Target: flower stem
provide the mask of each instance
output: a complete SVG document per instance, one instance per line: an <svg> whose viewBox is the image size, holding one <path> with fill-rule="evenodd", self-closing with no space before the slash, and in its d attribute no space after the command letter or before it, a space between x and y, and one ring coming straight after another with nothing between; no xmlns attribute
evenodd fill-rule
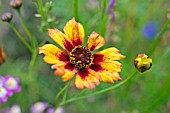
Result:
<svg viewBox="0 0 170 113"><path fill-rule="evenodd" d="M29 65L29 69L28 78L26 79L30 79L28 80L32 81L31 78L32 80L31 76L33 71L34 65L36 61L37 55L37 49L34 49L32 55L31 60Z"/></svg>
<svg viewBox="0 0 170 113"><path fill-rule="evenodd" d="M60 104L60 105L64 105L68 103L82 99L84 99L88 97L100 94L114 89L123 85L124 84L137 74L137 71L135 71L132 75L128 77L123 81L113 86L107 88L93 93L86 95L82 96L69 99L68 100L61 103Z"/></svg>
<svg viewBox="0 0 170 113"><path fill-rule="evenodd" d="M78 15L78 0L74 0L74 17L77 19L75 20L79 20Z"/></svg>
<svg viewBox="0 0 170 113"><path fill-rule="evenodd" d="M156 37L149 50L148 54L149 56L153 55L154 51L155 51L156 47L158 44L162 36L170 26L170 18L166 23L162 29Z"/></svg>
<svg viewBox="0 0 170 113"><path fill-rule="evenodd" d="M65 102L67 97L68 88L66 88L66 89L63 96L62 102Z"/></svg>
<svg viewBox="0 0 170 113"><path fill-rule="evenodd" d="M38 9L39 12L43 21L46 22L47 21L43 7L43 5L42 0L38 0L34 1L36 2Z"/></svg>
<svg viewBox="0 0 170 113"><path fill-rule="evenodd" d="M102 4L101 9L102 7L101 11L102 9L101 14L101 19L100 30L100 34L105 37L106 27L106 23L107 19L106 16L106 12L107 8L106 10L107 6L107 2L108 1L104 0L102 2L103 6ZM101 6L100 0L99 3Z"/></svg>
<svg viewBox="0 0 170 113"><path fill-rule="evenodd" d="M57 102L59 97L69 86L71 82L71 80L68 82L67 83L60 91L56 96L55 99L56 103ZM65 100L64 101L65 103ZM60 104L59 103L59 105L60 105Z"/></svg>
<svg viewBox="0 0 170 113"><path fill-rule="evenodd" d="M35 46L35 42L34 41L35 39L31 34L27 27L23 17L21 13L20 9L17 9L17 12L19 16L21 23L25 31L28 36L31 43L34 48Z"/></svg>
<svg viewBox="0 0 170 113"><path fill-rule="evenodd" d="M20 34L15 27L11 21L9 23L10 26L16 34L21 41L28 49L31 53L33 53L33 49L32 48L26 41Z"/></svg>

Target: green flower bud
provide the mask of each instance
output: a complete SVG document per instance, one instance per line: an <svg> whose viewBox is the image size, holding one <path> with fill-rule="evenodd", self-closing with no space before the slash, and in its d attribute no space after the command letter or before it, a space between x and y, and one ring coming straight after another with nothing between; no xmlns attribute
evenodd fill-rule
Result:
<svg viewBox="0 0 170 113"><path fill-rule="evenodd" d="M4 21L7 22L11 21L13 17L12 13L8 12L7 12L3 14L1 18L3 22Z"/></svg>
<svg viewBox="0 0 170 113"><path fill-rule="evenodd" d="M10 6L16 9L20 8L22 5L22 0L11 0L10 2Z"/></svg>
<svg viewBox="0 0 170 113"><path fill-rule="evenodd" d="M150 69L152 65L152 59L150 58L145 54L138 54L136 58L135 59L134 64L138 71L142 72L146 72L145 71Z"/></svg>

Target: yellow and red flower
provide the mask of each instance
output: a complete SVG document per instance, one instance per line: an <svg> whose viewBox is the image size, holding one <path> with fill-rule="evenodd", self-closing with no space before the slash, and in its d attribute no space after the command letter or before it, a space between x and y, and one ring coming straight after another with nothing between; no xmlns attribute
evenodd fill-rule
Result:
<svg viewBox="0 0 170 113"><path fill-rule="evenodd" d="M97 53L93 54L92 51L98 49L104 45L105 43L104 38L99 35L98 33L94 32L88 37L88 39L87 43L85 47L81 46L84 40L84 29L82 25L80 23L76 22L74 18L68 22L64 28L64 33L55 28L48 31L50 37L64 49L66 50L64 51L63 51L56 46L52 44L46 44L43 46L39 48L39 53L43 53L45 55L43 59L46 63L53 64L51 69L55 69L55 70L54 74L57 76L61 76L63 81L67 81L71 79L75 76L76 76L75 80L75 84L77 88L82 89L86 87L90 89L94 89L96 85L99 85L101 81L109 83L114 83L114 81L122 80L121 79L119 75L119 72L121 72L121 64L116 60L119 60L123 58L125 58L126 57L120 54L118 49L113 47L103 50Z"/></svg>

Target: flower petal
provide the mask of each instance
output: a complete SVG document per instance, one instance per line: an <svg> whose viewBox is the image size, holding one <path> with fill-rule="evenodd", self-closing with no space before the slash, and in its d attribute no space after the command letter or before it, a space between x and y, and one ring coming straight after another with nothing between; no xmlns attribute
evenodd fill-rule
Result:
<svg viewBox="0 0 170 113"><path fill-rule="evenodd" d="M101 51L95 54L95 55L102 56L103 56L103 60L106 61L110 61L119 60L123 58L125 58L125 56L121 55L119 50L117 48L111 47L112 48L108 48Z"/></svg>
<svg viewBox="0 0 170 113"><path fill-rule="evenodd" d="M84 34L84 29L82 25L74 20L76 19L74 18L68 22L67 23L65 27L64 28L64 33L69 37L72 42L74 46L82 45L82 44L84 40L84 36L85 32Z"/></svg>
<svg viewBox="0 0 170 113"><path fill-rule="evenodd" d="M102 62L101 65L103 69L111 72L120 72L122 68L121 67L121 63L120 63L117 61L113 61L111 62Z"/></svg>
<svg viewBox="0 0 170 113"><path fill-rule="evenodd" d="M103 82L110 83L114 83L114 81L118 81L121 80L121 79L118 73L116 72L111 72L104 70L100 72L98 72L101 77Z"/></svg>
<svg viewBox="0 0 170 113"><path fill-rule="evenodd" d="M75 68L72 70L65 69L66 62L65 64L63 61L63 63L52 65L52 67L50 68L55 69L54 75L55 74L57 76L61 76L63 81L65 82L71 79L72 79L76 72L76 69Z"/></svg>
<svg viewBox="0 0 170 113"><path fill-rule="evenodd" d="M52 44L47 44L39 48L39 54L43 53L45 56L44 58L43 58L45 62L51 64L55 64L59 62L60 62L58 58L59 58L59 57L62 53L63 51L54 45Z"/></svg>
<svg viewBox="0 0 170 113"><path fill-rule="evenodd" d="M48 29L48 33L51 38L63 48L69 51L70 51L74 48L68 37L60 31L58 29L54 28L55 29Z"/></svg>
<svg viewBox="0 0 170 113"><path fill-rule="evenodd" d="M83 79L79 76L81 75L76 75L75 83L76 87L80 89L84 89Z"/></svg>
<svg viewBox="0 0 170 113"><path fill-rule="evenodd" d="M94 89L96 85L99 85L100 83L101 78L100 77L96 72L90 69L89 69L82 71L83 70L79 70L78 74L76 76L75 84L77 88L82 89L85 87L89 89Z"/></svg>
<svg viewBox="0 0 170 113"><path fill-rule="evenodd" d="M86 47L92 51L98 49L104 45L105 43L104 38L99 35L98 33L94 32L88 37L88 41Z"/></svg>
<svg viewBox="0 0 170 113"><path fill-rule="evenodd" d="M65 73L62 77L62 79L64 82L69 80L72 79L76 72L76 70L71 71L69 70L65 70Z"/></svg>

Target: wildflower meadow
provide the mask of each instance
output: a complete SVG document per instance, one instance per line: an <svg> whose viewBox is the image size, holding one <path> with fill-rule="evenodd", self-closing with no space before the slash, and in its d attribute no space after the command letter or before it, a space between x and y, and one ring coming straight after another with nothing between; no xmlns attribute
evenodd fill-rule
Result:
<svg viewBox="0 0 170 113"><path fill-rule="evenodd" d="M170 0L0 0L0 14L1 18L0 23L0 113L170 113L170 77L169 73L170 63L170 4Z"/></svg>

